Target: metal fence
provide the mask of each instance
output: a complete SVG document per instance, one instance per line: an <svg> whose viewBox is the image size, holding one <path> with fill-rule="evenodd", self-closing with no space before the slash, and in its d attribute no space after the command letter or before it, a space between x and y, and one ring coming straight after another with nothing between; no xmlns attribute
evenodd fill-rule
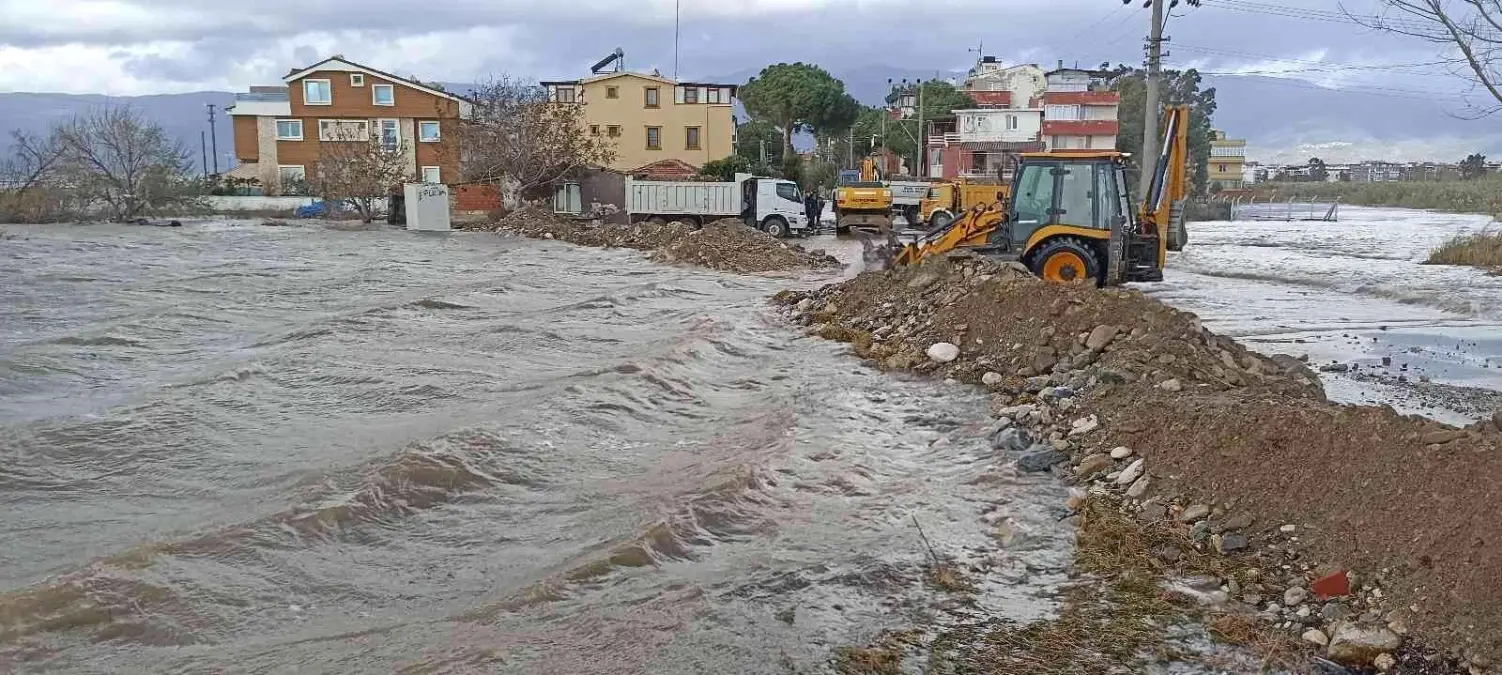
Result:
<svg viewBox="0 0 1502 675"><path fill-rule="evenodd" d="M1338 222L1339 202L1300 201L1296 197L1284 198L1274 197L1261 202L1254 198L1237 198L1231 202L1231 220L1270 221L1311 221Z"/></svg>

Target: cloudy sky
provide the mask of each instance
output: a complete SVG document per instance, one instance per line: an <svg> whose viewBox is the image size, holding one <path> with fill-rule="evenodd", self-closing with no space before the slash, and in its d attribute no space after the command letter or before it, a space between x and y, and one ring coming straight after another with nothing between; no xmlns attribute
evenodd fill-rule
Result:
<svg viewBox="0 0 1502 675"><path fill-rule="evenodd" d="M631 69L673 71L674 0L275 0L228 4L197 0L0 0L0 90L128 95L209 90L240 90L251 84L276 82L285 72L335 53L383 69L431 80L461 83L499 72L540 78L577 76L616 46L624 47ZM681 0L679 71L686 79L740 74L776 61L814 61L836 72L890 68L950 71L968 67L978 47L1008 62L1138 62L1148 19L1141 1L1096 0ZM1369 30L1344 19L1342 11L1365 16L1380 12L1380 0L1291 0L1206 0L1200 9L1183 8L1171 22L1171 63L1220 72L1271 74L1299 83L1424 95L1463 96L1468 86L1439 67L1434 46Z"/></svg>

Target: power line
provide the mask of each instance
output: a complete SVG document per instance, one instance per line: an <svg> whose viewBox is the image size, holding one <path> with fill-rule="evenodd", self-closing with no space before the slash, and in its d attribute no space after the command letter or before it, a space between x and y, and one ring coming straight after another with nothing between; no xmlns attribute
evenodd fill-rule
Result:
<svg viewBox="0 0 1502 675"><path fill-rule="evenodd" d="M1380 26L1410 30L1419 30L1433 27L1410 19L1393 19L1376 15L1361 15L1272 4L1247 0L1204 0L1204 6L1240 12L1306 20L1353 25L1368 27Z"/></svg>
<svg viewBox="0 0 1502 675"><path fill-rule="evenodd" d="M1464 102L1469 100L1465 95L1453 92L1440 92L1415 90L1360 84L1353 86L1324 86L1297 79L1270 77L1270 82L1279 86L1326 91L1332 91L1432 101L1439 99L1445 99ZM1265 71L1261 73L1253 71L1199 71L1201 75L1222 76L1240 76L1261 74L1274 75L1282 75L1287 71Z"/></svg>
<svg viewBox="0 0 1502 675"><path fill-rule="evenodd" d="M1394 71L1419 68L1429 68L1433 66L1452 64L1454 60L1444 60L1424 62L1381 64L1360 64L1320 60L1298 59L1219 48L1179 44L1174 47L1181 50L1212 55L1261 60L1279 63L1285 63L1309 66L1311 71L1324 70L1334 71L1349 70ZM1428 70L1418 74L1431 74Z"/></svg>

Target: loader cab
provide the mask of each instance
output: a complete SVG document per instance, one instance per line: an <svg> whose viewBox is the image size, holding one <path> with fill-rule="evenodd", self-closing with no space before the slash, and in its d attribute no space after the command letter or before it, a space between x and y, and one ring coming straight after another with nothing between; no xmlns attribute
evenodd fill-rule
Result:
<svg viewBox="0 0 1502 675"><path fill-rule="evenodd" d="M1040 276L1051 281L1081 281L1093 278L1102 285L1120 264L1130 234L1136 226L1123 164L1117 152L1094 154L1065 154L1043 153L1024 155L1017 168L1008 218L1010 225L1008 245Z"/></svg>

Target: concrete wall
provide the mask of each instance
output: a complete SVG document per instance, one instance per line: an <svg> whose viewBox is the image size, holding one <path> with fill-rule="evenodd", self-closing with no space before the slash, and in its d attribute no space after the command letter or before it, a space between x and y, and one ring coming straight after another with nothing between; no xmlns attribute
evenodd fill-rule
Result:
<svg viewBox="0 0 1502 675"><path fill-rule="evenodd" d="M314 202L316 198L308 197L278 196L209 196L205 198L209 204L211 209L217 212L255 211L285 210L291 211Z"/></svg>

